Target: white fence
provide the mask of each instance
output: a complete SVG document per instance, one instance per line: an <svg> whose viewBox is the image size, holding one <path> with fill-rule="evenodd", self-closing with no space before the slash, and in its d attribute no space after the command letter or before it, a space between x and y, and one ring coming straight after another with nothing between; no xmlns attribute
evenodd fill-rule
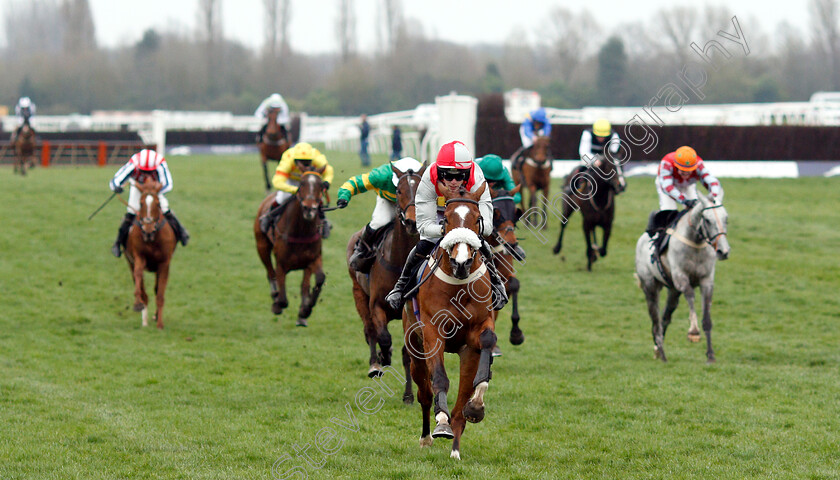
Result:
<svg viewBox="0 0 840 480"><path fill-rule="evenodd" d="M807 102L704 105L683 105L674 111L661 105L650 107L587 107L580 109L562 109L546 108L551 122L557 124L589 124L600 118L606 118L616 124L624 124L638 114L647 124L655 124L654 116L658 116L665 125L730 125L734 126L773 125L840 126L840 92L818 92ZM221 130L258 131L263 121L253 116L236 116L228 112L185 112L156 110L151 112L95 112L91 115L48 116L39 115L32 118L33 127L41 131L115 131L123 129L137 132L144 142L156 144L161 151L165 150L166 130ZM369 152L390 154L392 126L399 125L402 130L403 154L423 160L433 157L441 141L449 140L455 133L441 131L440 99L459 99L470 98L454 95L439 97L437 104L422 104L412 110L369 115L368 120L371 127ZM328 149L347 151L359 151L360 117L324 117L302 114L300 140L325 143ZM17 128L17 119L12 116L0 117L4 130L9 131ZM471 122L474 131L475 117L465 113L458 122Z"/></svg>

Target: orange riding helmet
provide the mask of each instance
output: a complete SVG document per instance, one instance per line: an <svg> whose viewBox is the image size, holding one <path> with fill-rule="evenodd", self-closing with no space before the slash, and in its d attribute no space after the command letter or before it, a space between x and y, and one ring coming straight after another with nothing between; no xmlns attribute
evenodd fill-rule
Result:
<svg viewBox="0 0 840 480"><path fill-rule="evenodd" d="M696 170L697 166L697 153L693 148L686 146L682 146L675 151L674 160L674 165L680 170L688 172Z"/></svg>

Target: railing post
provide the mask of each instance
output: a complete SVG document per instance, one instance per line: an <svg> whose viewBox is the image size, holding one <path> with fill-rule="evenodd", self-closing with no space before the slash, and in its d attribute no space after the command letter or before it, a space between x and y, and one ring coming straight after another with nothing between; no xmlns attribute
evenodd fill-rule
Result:
<svg viewBox="0 0 840 480"><path fill-rule="evenodd" d="M43 167L49 167L50 163L50 154L51 156L50 147L50 142L46 140L42 142L41 161Z"/></svg>
<svg viewBox="0 0 840 480"><path fill-rule="evenodd" d="M97 157L99 167L105 167L107 160L107 150L106 145L104 141L100 141L98 145L98 153Z"/></svg>

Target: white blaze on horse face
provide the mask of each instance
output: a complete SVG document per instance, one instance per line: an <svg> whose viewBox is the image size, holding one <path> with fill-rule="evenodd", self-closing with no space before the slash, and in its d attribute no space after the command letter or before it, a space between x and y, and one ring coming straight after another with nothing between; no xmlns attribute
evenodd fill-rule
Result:
<svg viewBox="0 0 840 480"><path fill-rule="evenodd" d="M151 210L154 200L154 198L150 195L146 195L145 201L147 208L147 217L151 219Z"/></svg>
<svg viewBox="0 0 840 480"><path fill-rule="evenodd" d="M469 252L469 248L465 243L460 243L455 246L456 253L455 259L456 263L460 264L464 264L470 257Z"/></svg>
<svg viewBox="0 0 840 480"><path fill-rule="evenodd" d="M455 208L454 211L457 215L461 218L462 222L465 222L468 214L469 214L470 210L467 206L462 205Z"/></svg>

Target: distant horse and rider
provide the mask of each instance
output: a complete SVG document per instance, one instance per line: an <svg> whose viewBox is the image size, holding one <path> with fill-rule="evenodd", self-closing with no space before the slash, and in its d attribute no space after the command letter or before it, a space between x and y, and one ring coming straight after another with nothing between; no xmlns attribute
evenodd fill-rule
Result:
<svg viewBox="0 0 840 480"><path fill-rule="evenodd" d="M496 343L490 275L482 257L477 254L481 244L479 200L487 184L482 184L475 193L452 194L445 189L444 236L428 265L419 270L425 281L421 283L415 299L405 305L403 320L407 348L411 354L411 375L418 387L418 398L422 412L421 447L430 446L434 438L454 439L450 457L460 459L461 438L467 422L478 423L485 417L485 396L491 375L492 349ZM444 352L457 353L460 358L460 376L457 400L451 415L447 401L449 381L444 364ZM436 427L431 431L429 414L434 404Z"/></svg>
<svg viewBox="0 0 840 480"><path fill-rule="evenodd" d="M712 324L711 308L716 260L726 260L731 252L727 236L728 213L723 205L701 195L699 201L672 221L660 235L665 235L665 241L655 243L651 241L651 232L644 232L637 242L635 260L637 284L644 292L652 325L652 333L656 358L667 361L664 349L664 337L681 295L685 296L689 309L689 326L688 337L693 343L700 340L695 307L695 288L700 287L703 304L703 318L702 323L707 345L706 354L708 363L716 362L711 337ZM659 294L663 287L668 287L668 296L664 312L659 316Z"/></svg>
<svg viewBox="0 0 840 480"><path fill-rule="evenodd" d="M347 248L348 269L353 285L353 292L356 308L364 324L365 337L370 349L368 377L382 376L384 372L382 368L391 364L392 348L391 336L387 327L389 320L402 319L402 309L394 309L385 300L386 294L394 287L409 254L419 239L416 225L414 197L426 166L417 171L409 170L403 172L392 163L391 168L397 178L396 197L397 218L390 227L384 227L375 256L358 270L354 269L350 260L357 242L363 231L359 231L350 238ZM406 387L403 398L406 404L413 403L413 397L409 367L410 361L405 345L402 350L402 357L406 375Z"/></svg>
<svg viewBox="0 0 840 480"><path fill-rule="evenodd" d="M261 217L268 214L275 197L274 193L269 194L260 204L253 228L258 254L266 270L272 298L272 313L279 315L288 305L286 290L286 275L291 270L303 270L301 289L301 303L298 314L297 325L305 327L319 296L326 277L322 265L321 249L322 231L320 220L325 188L322 176L326 167L322 167L312 170L304 170L300 177L300 183L296 193L283 204L275 207L282 209L282 213L277 213L276 222L271 223L265 233L261 227ZM310 291L311 278L314 274L315 284ZM275 256L272 264L272 252Z"/></svg>
<svg viewBox="0 0 840 480"><path fill-rule="evenodd" d="M149 300L145 290L143 277L144 271L155 272L156 315L157 329L164 329L162 314L165 290L168 282L170 265L177 243L176 233L165 216L158 197L162 187L157 181L150 180L143 183L137 183L136 187L140 192L140 207L128 232L125 250L125 256L135 284L134 296L135 296L134 310L142 313L142 326L148 326L148 306Z"/></svg>
<svg viewBox="0 0 840 480"><path fill-rule="evenodd" d="M14 168L14 172L19 172L22 176L26 175L27 163L31 169L35 164L35 159L36 137L35 132L27 120L23 124L16 135L13 141L14 150L16 158Z"/></svg>
<svg viewBox="0 0 840 480"><path fill-rule="evenodd" d="M284 125L278 122L279 108L269 108L267 114L267 124L258 144L264 176L266 191L267 193L271 191L271 185L268 170L268 161L271 160L279 162L283 154L291 145L291 140Z"/></svg>
<svg viewBox="0 0 840 480"><path fill-rule="evenodd" d="M563 190L561 227L558 240L553 249L554 255L561 252L565 229L570 218L575 211L580 211L583 218L582 223L586 246L587 270L592 271L592 265L599 257L605 257L615 214L615 197L627 188L621 163L608 156L599 155L586 170L575 169L565 178ZM601 245L597 244L595 227L601 227L603 233Z"/></svg>
<svg viewBox="0 0 840 480"><path fill-rule="evenodd" d="M517 184L521 184L529 193L529 209L540 205L545 219L547 210L546 202L550 197L550 176L552 168L552 158L550 146L550 136L538 136L530 147L523 149L511 159L513 180ZM520 207L525 211L525 196L523 193ZM542 192L542 196L538 198L537 191Z"/></svg>

